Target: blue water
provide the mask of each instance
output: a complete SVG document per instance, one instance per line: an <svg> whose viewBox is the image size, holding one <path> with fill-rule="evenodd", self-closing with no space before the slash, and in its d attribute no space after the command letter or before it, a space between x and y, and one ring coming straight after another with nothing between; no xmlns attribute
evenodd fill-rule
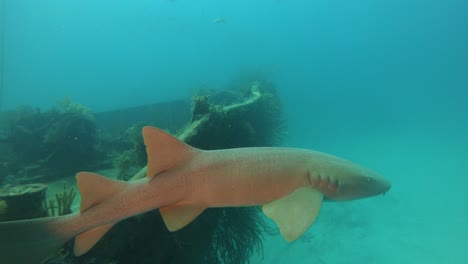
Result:
<svg viewBox="0 0 468 264"><path fill-rule="evenodd" d="M297 242L288 245L280 237L266 236L264 256L255 256L253 263L362 263L468 263L466 220L468 216L467 191L468 173L468 2L463 0L315 0L309 1L263 0L259 1L183 0L168 1L78 0L1 0L3 4L3 82L0 97L0 110L7 110L25 104L48 108L65 95L98 111L169 100L187 98L201 85L222 88L239 73L258 71L274 81L279 90L290 131L284 145L322 150L351 159L378 171L393 182L392 190L385 196L347 203L325 204L317 223Z"/></svg>

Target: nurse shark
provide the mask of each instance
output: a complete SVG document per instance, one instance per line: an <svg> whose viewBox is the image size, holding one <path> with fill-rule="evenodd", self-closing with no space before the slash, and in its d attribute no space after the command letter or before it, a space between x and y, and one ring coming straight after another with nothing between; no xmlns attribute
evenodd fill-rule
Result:
<svg viewBox="0 0 468 264"><path fill-rule="evenodd" d="M171 231L179 230L189 224L207 208L222 207L261 206L264 213L276 223L282 236L290 242L301 236L315 221L324 198L336 201L358 199L386 193L391 185L387 180L370 170L344 159L320 152L301 149L273 147L241 148L205 151L190 146L158 128L144 127L142 132L148 156L147 177L129 182L114 180L91 172L81 172L76 175L77 184L82 198L80 211L69 215L7 222L0 222L0 263L19 264L35 264L39 263L55 252L67 241L74 238L74 253L78 256L90 250L113 225L119 221L150 210L159 209L167 228Z"/></svg>

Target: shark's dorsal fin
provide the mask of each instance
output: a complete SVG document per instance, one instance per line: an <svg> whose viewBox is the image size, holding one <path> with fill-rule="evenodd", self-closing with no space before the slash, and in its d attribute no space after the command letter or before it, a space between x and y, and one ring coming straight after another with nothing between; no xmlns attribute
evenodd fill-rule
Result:
<svg viewBox="0 0 468 264"><path fill-rule="evenodd" d="M289 242L296 240L300 236L313 224L319 212L323 200L323 196L319 191L309 187L301 187L286 196L263 205L262 209L265 214L273 220L274 220L278 227L282 236Z"/></svg>
<svg viewBox="0 0 468 264"><path fill-rule="evenodd" d="M113 196L124 188L125 188L126 182L117 181L94 173L86 172L79 172L76 177L78 186L81 196L81 203L80 212L82 213L92 207ZM96 227L78 235L75 237L74 250L75 255L79 256L85 253L95 245L107 232L115 223L111 223L106 225Z"/></svg>
<svg viewBox="0 0 468 264"><path fill-rule="evenodd" d="M166 226L169 231L176 231L181 229L187 225L200 215L206 208L202 206L186 204L187 205L179 205L175 204L177 205L172 205L160 208L160 212L162 216Z"/></svg>
<svg viewBox="0 0 468 264"><path fill-rule="evenodd" d="M147 177L152 177L164 171L166 171L193 158L193 157L199 150L192 147L179 140L175 137L158 128L146 126L142 131L143 136L148 158L147 171Z"/></svg>

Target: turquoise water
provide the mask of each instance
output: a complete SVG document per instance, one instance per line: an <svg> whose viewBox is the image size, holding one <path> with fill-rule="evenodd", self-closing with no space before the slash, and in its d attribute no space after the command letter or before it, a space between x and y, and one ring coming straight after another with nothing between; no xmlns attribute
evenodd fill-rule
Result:
<svg viewBox="0 0 468 264"><path fill-rule="evenodd" d="M222 88L237 74L254 71L262 73L275 82L282 98L289 131L284 145L315 149L336 154L372 168L389 178L393 185L388 195L347 203L326 203L316 224L297 242L288 245L278 236L265 235L264 254L253 259L254 263L468 263L468 254L465 249L468 235L465 220L468 216L467 194L468 156L468 17L468 2L459 0L328 1L245 0L237 1L178 0L172 1L108 1L2 0L3 81L0 91L0 110L7 110L25 104L48 108L58 99L68 96L98 111L170 100L187 98L201 85Z"/></svg>

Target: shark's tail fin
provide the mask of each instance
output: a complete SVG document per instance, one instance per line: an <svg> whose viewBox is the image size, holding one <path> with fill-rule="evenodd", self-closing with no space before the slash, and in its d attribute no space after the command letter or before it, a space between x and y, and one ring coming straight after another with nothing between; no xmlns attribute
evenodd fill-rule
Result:
<svg viewBox="0 0 468 264"><path fill-rule="evenodd" d="M67 233L66 228L61 228L66 222L76 216L76 214L58 217L50 217L16 221L6 222L0 222L0 263L11 264L38 264L55 252L68 240L72 238L75 234L71 233Z"/></svg>

